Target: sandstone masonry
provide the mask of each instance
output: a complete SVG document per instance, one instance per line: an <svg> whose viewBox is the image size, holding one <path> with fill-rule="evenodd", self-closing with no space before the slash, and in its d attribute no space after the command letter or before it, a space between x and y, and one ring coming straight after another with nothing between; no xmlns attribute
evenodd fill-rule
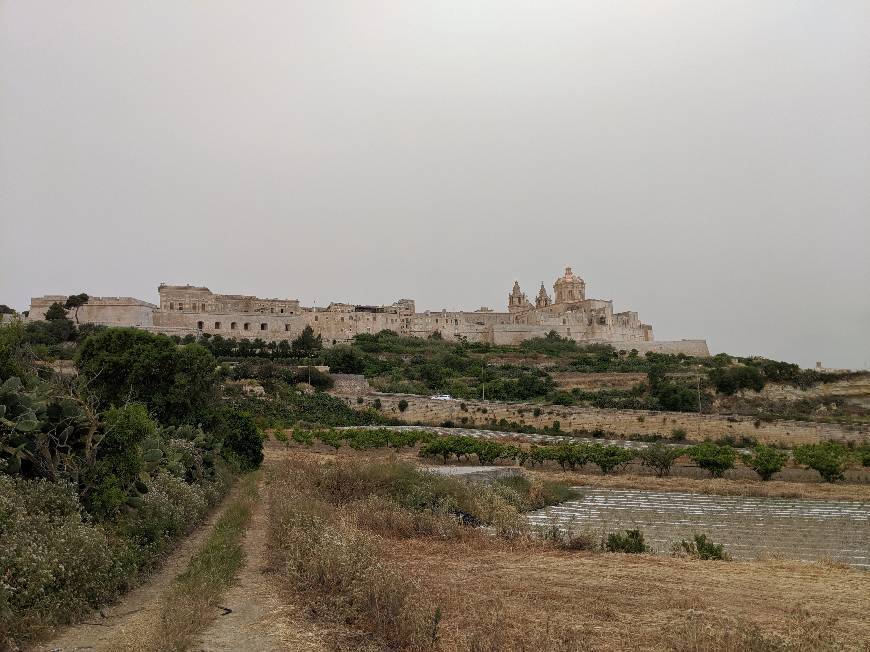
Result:
<svg viewBox="0 0 870 652"><path fill-rule="evenodd" d="M586 283L569 269L553 283L554 299L550 297L542 283L534 304L528 301L517 281L508 297L507 312L496 312L484 307L474 311L417 311L413 299L401 299L390 305L383 306L331 303L325 308L302 307L296 299L261 298L249 295L226 295L213 293L208 287L162 284L158 287L159 305L125 297L93 297L79 311L79 322L138 327L170 335L219 335L229 338L259 338L265 341L292 340L308 325L329 345L348 342L361 333L376 333L386 328L407 336L428 337L436 333L446 340L512 345L553 332L565 338L584 343L608 343L618 349L635 350L642 354L652 351L707 356L709 352L705 340L654 341L652 326L641 322L636 312L614 312L612 300L586 299ZM46 310L54 301L65 302L66 296L45 296L31 299L30 319L43 319Z"/></svg>

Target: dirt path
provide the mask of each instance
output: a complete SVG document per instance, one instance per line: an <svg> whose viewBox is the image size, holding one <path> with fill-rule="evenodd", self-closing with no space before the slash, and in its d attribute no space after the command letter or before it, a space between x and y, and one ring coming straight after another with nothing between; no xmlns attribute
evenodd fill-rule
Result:
<svg viewBox="0 0 870 652"><path fill-rule="evenodd" d="M267 514L265 485L262 480L259 488L262 499L257 504L244 539L245 564L219 604L230 612L218 611L212 624L196 638L190 650L214 652L234 650L255 650L265 652L284 650L304 652L326 650L327 631L310 622L297 606L285 602L276 576L269 571L267 559ZM176 576L185 571L191 559L207 539L214 525L240 489L235 487L205 523L180 543L168 557L160 569L142 585L130 592L117 604L93 613L81 623L61 630L53 640L27 648L32 652L114 651L137 652L154 650L149 642L160 612L161 599L171 586ZM273 462L281 453L273 450L266 453L266 464Z"/></svg>
<svg viewBox="0 0 870 652"><path fill-rule="evenodd" d="M205 541L217 521L238 490L238 485L224 499L220 505L203 524L178 544L157 572L150 576L145 583L126 594L119 603L93 612L79 624L65 628L52 640L29 648L35 652L69 652L77 650L105 650L136 649L129 642L136 639L136 632L151 626L152 620L159 613L160 597L178 575L186 569L192 557Z"/></svg>
<svg viewBox="0 0 870 652"><path fill-rule="evenodd" d="M327 649L324 642L325 632L306 620L298 608L283 602L276 576L269 570L267 555L267 528L266 489L261 483L260 494L264 499L258 503L244 542L246 562L236 578L236 583L227 592L221 603L232 612L217 617L208 629L201 634L191 649L206 652L253 650L260 652L273 652L281 650L302 651L318 651Z"/></svg>

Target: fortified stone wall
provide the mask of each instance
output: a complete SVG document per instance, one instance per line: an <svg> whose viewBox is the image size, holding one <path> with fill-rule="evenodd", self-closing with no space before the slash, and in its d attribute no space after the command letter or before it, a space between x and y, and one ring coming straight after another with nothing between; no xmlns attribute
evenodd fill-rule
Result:
<svg viewBox="0 0 870 652"><path fill-rule="evenodd" d="M295 339L308 325L329 345L348 342L358 335L388 329L403 335L425 337L437 334L447 340L511 345L555 331L561 337L581 342L606 342L627 350L681 352L708 356L704 341L653 342L652 326L642 323L635 312L614 313L612 300L586 298L584 280L567 268L554 284L555 301L551 301L543 285L533 306L516 282L508 301L508 312L496 312L485 308L475 311L434 311L416 312L413 299L401 299L389 306L377 306L334 303L325 308L302 307L296 299L261 298L251 295L231 295L217 294L202 286L161 284L158 288L160 306L130 298L107 297L91 299L79 312L79 320L88 323L135 326L170 335L180 336L206 334L231 338L245 338L275 341ZM66 301L65 295L32 299L31 319L41 319L53 301Z"/></svg>
<svg viewBox="0 0 870 652"><path fill-rule="evenodd" d="M147 328L152 326L156 305L130 297L91 297L86 304L78 308L78 319L79 323L95 324L113 326L126 326ZM44 320L46 312L51 305L56 302L62 305L67 301L67 295L48 295L31 299L31 307L27 320ZM69 319L74 319L75 310L68 310Z"/></svg>
<svg viewBox="0 0 870 652"><path fill-rule="evenodd" d="M617 341L605 342L618 351L622 350L629 351L633 349L637 350L640 355L645 355L650 352L673 354L678 354L682 353L690 356L701 357L709 357L710 353L706 341L699 339L685 339L674 341Z"/></svg>
<svg viewBox="0 0 870 652"><path fill-rule="evenodd" d="M562 431L603 429L624 436L636 434L670 436L675 428L685 429L688 440L701 441L707 438L715 440L731 435L735 437L752 436L762 442L792 445L829 440L862 442L870 438L870 426L865 425L852 427L799 421L758 422L757 428L753 418L635 410L618 410L538 405L534 404L470 401L441 401L414 395L371 393L365 397L367 407L376 398L381 401L383 413L410 423L419 422L428 425L439 425L448 420L458 426L483 427L490 421L504 419L538 428L551 427L558 420ZM342 395L341 398L354 408L359 408L355 396ZM401 399L409 402L405 412L399 411L398 404ZM542 410L539 416L534 415L535 408Z"/></svg>

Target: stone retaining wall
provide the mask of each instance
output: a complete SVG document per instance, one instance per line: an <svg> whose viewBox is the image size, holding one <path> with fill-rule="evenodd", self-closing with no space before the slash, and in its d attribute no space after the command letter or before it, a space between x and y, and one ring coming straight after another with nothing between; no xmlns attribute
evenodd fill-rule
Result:
<svg viewBox="0 0 870 652"><path fill-rule="evenodd" d="M578 407L546 406L532 404L452 400L442 401L414 395L371 393L364 396L364 405L370 408L376 399L380 401L383 414L408 422L437 425L450 420L457 426L484 427L493 420L498 421L502 419L539 428L552 427L557 420L562 431L569 433L573 431L601 429L621 436L658 434L668 436L677 428L684 429L689 440L719 439L728 436L751 436L762 442L792 445L816 442L831 439L845 442L870 440L870 427L865 425L852 427L801 421L788 421L760 422L751 418L675 412L599 409ZM353 408L360 408L356 396L340 395ZM398 404L403 399L408 405L404 411L399 411ZM536 417L535 409L541 411Z"/></svg>

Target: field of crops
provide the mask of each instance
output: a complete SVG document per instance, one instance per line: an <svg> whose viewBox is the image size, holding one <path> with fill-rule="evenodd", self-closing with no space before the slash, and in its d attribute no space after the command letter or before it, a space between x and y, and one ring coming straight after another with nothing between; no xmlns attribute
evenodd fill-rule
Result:
<svg viewBox="0 0 870 652"><path fill-rule="evenodd" d="M808 560L832 559L855 566L870 568L870 505L862 503L707 495L690 493L608 489L576 487L583 494L581 498L534 512L527 517L535 525L548 527L552 525L581 532L605 533L628 529L640 529L654 552L670 553L674 542L689 538L696 533L704 533L717 543L722 543L733 559L778 558Z"/></svg>

